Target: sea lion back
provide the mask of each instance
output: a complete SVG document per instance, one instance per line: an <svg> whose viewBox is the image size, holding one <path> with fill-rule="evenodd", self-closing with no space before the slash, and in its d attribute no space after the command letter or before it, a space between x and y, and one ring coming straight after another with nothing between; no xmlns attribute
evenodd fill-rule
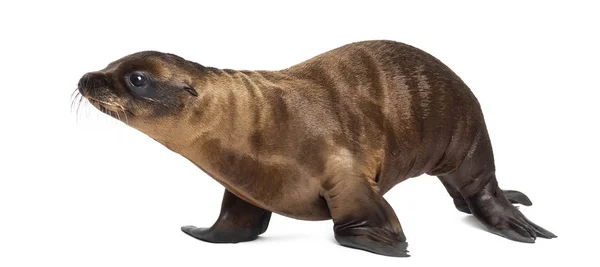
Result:
<svg viewBox="0 0 600 267"><path fill-rule="evenodd" d="M284 71L312 82L312 88L306 90L309 97L321 101L324 90L329 97L327 105L331 114L335 114L339 128L333 130L332 134L342 133L344 138L337 138L338 144L363 154L365 158L376 157L379 161L377 182L384 192L405 179L427 173L435 175L456 169L475 140L476 135L486 131L482 113L477 99L461 78L435 57L417 48L399 42L382 40L358 42L343 46L320 55L294 66Z"/></svg>

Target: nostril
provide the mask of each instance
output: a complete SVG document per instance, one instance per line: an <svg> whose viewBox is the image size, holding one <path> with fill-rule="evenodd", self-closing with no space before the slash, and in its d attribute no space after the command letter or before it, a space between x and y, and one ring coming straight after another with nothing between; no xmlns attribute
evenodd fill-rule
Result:
<svg viewBox="0 0 600 267"><path fill-rule="evenodd" d="M78 86L81 92L81 90L93 90L102 87L107 87L109 83L106 77L103 73L96 72L92 72L84 75L80 80Z"/></svg>
<svg viewBox="0 0 600 267"><path fill-rule="evenodd" d="M90 74L88 73L84 75L83 76L80 80L78 86L80 88L86 88L86 87L88 83L90 78Z"/></svg>

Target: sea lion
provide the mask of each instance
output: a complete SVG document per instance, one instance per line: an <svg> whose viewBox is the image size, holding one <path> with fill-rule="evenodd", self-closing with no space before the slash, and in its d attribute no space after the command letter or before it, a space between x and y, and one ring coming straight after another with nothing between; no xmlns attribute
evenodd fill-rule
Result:
<svg viewBox="0 0 600 267"><path fill-rule="evenodd" d="M522 192L501 190L496 179L492 147L478 100L467 86L454 72L433 56L412 46L394 41L380 40L358 42L342 46L280 71L241 71L207 67L172 54L148 51L131 54L112 63L102 70L85 74L79 81L78 92L101 111L144 133L189 160L225 187L221 213L211 228L181 227L184 232L198 239L210 242L231 243L253 240L267 229L272 212L297 219L310 220L333 219L335 238L341 245L390 256L408 256L406 239L396 213L382 196L395 185L409 178L425 174L438 176L460 211L472 214L493 233L517 241L533 243L536 237L552 238L556 235L531 222L510 203L532 204Z"/></svg>

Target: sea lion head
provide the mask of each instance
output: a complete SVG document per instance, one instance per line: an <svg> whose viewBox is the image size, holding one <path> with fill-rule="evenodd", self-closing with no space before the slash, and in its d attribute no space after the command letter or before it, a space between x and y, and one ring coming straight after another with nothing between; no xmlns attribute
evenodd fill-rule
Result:
<svg viewBox="0 0 600 267"><path fill-rule="evenodd" d="M184 59L176 55L150 51L146 51L129 55L111 63L105 68L101 70L87 73L79 80L78 91L84 97L96 108L112 117L122 121L156 139L161 139L177 127L178 121L184 117L188 106L193 106L198 96L197 88L201 82L202 74L207 69L199 64Z"/></svg>

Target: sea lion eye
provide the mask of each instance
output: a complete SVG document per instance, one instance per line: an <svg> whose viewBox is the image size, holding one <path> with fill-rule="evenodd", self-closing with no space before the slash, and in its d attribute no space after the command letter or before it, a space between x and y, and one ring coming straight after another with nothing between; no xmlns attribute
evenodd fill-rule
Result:
<svg viewBox="0 0 600 267"><path fill-rule="evenodd" d="M132 92L137 96L147 98L152 98L156 96L156 85L155 83L146 72L142 71L135 71L124 75L124 79L127 86L130 90Z"/></svg>
<svg viewBox="0 0 600 267"><path fill-rule="evenodd" d="M134 72L136 73L131 74L129 78L132 85L133 85L136 87L140 87L144 85L147 81L147 79L144 74L139 72Z"/></svg>

